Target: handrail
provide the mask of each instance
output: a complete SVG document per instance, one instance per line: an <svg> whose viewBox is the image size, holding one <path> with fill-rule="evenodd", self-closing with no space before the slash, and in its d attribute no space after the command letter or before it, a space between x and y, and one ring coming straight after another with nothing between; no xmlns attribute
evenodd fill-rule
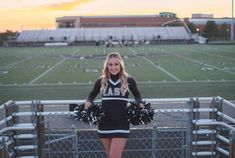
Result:
<svg viewBox="0 0 235 158"><path fill-rule="evenodd" d="M69 104L80 104L85 102L85 100L38 100L41 104L52 105ZM190 101L191 98L147 98L143 100L154 103L159 102L185 102ZM31 101L16 101L14 102L18 105L28 105L35 101L35 100ZM199 97L197 98L201 101L210 101L214 98L212 97ZM98 99L93 102L101 102L101 99ZM133 99L129 99L129 101L133 101Z"/></svg>
<svg viewBox="0 0 235 158"><path fill-rule="evenodd" d="M13 117L11 116L6 117L8 118L4 118L4 119L0 121L0 126L9 121L13 119Z"/></svg>
<svg viewBox="0 0 235 158"><path fill-rule="evenodd" d="M233 131L235 131L235 128L234 127L223 122L215 121L209 121L207 122L195 122L196 125L219 125L227 128Z"/></svg>
<svg viewBox="0 0 235 158"><path fill-rule="evenodd" d="M230 143L230 140L225 137L222 136L218 134L217 133L216 138L217 138L222 141L228 144Z"/></svg>
<svg viewBox="0 0 235 158"><path fill-rule="evenodd" d="M223 154L227 156L229 156L229 152L219 147L216 147L216 150Z"/></svg>
<svg viewBox="0 0 235 158"><path fill-rule="evenodd" d="M16 126L6 127L1 130L0 129L0 134L2 134L9 131L16 130L31 130L35 128L35 124L34 126L18 126L20 127Z"/></svg>
<svg viewBox="0 0 235 158"><path fill-rule="evenodd" d="M0 110L4 109L5 107L10 105L10 104L14 101L10 100L5 103L1 105L0 106Z"/></svg>
<svg viewBox="0 0 235 158"><path fill-rule="evenodd" d="M216 113L223 118L235 124L235 119L219 111Z"/></svg>
<svg viewBox="0 0 235 158"><path fill-rule="evenodd" d="M223 99L223 102L232 107L235 108L235 104L232 103L225 99Z"/></svg>

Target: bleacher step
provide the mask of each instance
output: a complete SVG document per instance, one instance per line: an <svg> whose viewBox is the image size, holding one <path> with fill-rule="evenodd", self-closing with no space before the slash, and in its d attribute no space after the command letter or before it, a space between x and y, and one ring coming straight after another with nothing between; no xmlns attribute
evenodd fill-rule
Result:
<svg viewBox="0 0 235 158"><path fill-rule="evenodd" d="M30 139L38 137L37 136L33 134L18 134L20 135L15 135L14 138L17 139Z"/></svg>
<svg viewBox="0 0 235 158"><path fill-rule="evenodd" d="M37 145L22 145L20 146L15 146L15 150L19 150L23 151L28 150L32 150L37 148Z"/></svg>

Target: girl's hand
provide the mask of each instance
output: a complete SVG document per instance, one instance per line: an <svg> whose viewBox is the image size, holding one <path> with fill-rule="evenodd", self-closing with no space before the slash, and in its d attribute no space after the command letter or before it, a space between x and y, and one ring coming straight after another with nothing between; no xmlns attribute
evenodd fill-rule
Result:
<svg viewBox="0 0 235 158"><path fill-rule="evenodd" d="M88 109L91 105L91 103L87 101L85 103L84 109Z"/></svg>
<svg viewBox="0 0 235 158"><path fill-rule="evenodd" d="M139 103L139 107L142 109L144 109L144 104L143 103Z"/></svg>

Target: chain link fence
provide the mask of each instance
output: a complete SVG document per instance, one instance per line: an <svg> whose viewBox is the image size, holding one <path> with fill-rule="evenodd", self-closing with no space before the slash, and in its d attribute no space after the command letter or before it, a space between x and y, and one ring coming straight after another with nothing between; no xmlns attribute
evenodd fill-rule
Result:
<svg viewBox="0 0 235 158"><path fill-rule="evenodd" d="M135 126L131 125L131 133L129 137L123 154L123 158L169 158L180 158L185 157L186 151L188 147L186 144L186 140L188 119L188 115L180 110L177 112L170 111L166 112L162 111L158 112L154 115L154 119L151 123L147 125L143 125ZM97 132L97 126L83 124L73 119L73 117L68 115L61 115L52 115L44 116L45 132L45 144L44 149L47 158L69 158L67 157L76 158L102 158L106 157L105 153ZM165 108L170 108L165 105L159 106L153 105L156 109ZM186 106L186 104L181 106Z"/></svg>

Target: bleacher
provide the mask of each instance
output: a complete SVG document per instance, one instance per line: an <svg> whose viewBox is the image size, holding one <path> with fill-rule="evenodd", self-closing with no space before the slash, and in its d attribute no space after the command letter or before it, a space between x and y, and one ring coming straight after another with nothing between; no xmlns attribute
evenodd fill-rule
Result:
<svg viewBox="0 0 235 158"><path fill-rule="evenodd" d="M111 38L112 36L112 40L118 40L116 41L127 40L134 40L138 41L143 40L192 40L191 34L187 32L187 30L183 27L121 27L123 28L117 27L113 28L67 28L51 30L23 30L18 37L17 40L18 43L45 42L63 42L72 43L78 41L105 41Z"/></svg>

